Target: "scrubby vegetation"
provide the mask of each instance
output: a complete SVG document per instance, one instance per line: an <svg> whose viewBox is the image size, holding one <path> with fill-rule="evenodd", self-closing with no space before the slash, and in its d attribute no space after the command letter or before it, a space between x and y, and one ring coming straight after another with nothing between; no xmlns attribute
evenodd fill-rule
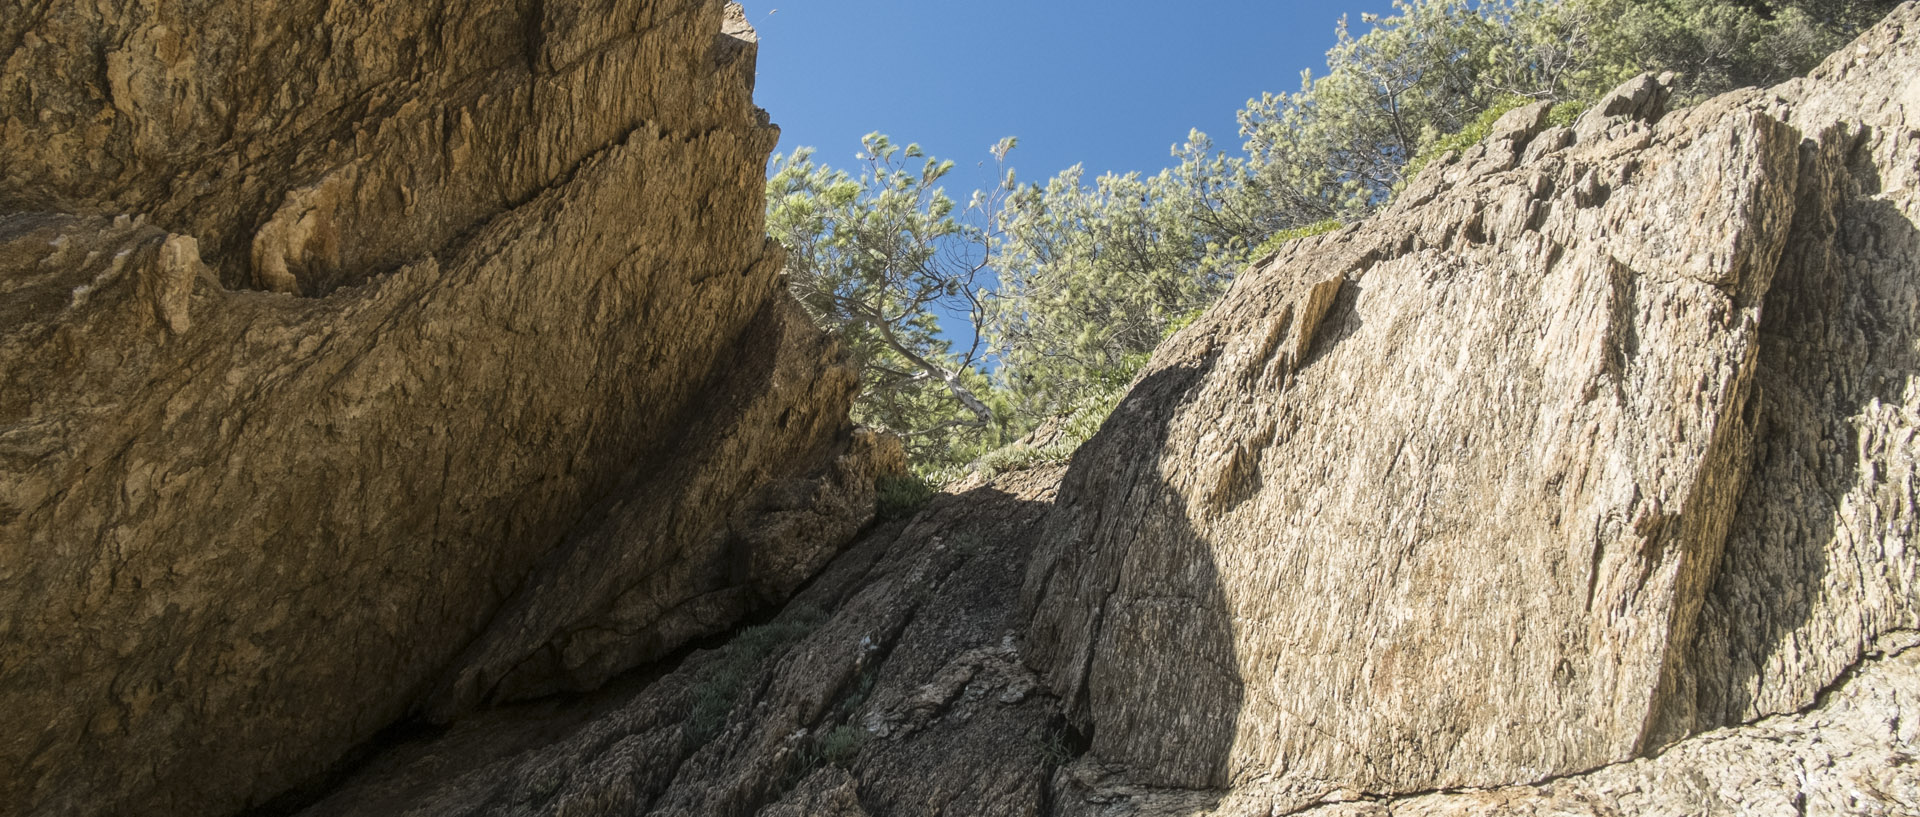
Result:
<svg viewBox="0 0 1920 817"><path fill-rule="evenodd" d="M1228 154L1197 130L1172 151L1173 165L1155 174L1106 175L1091 180L1076 166L1040 183L1022 184L1007 166L1014 139L991 147L1001 182L960 205L938 186L954 165L875 133L864 139L861 168L851 173L816 164L809 149L777 158L768 187L768 230L789 249L791 286L818 321L842 333L863 369L865 389L855 417L902 435L923 478L936 483L972 470L996 471L1063 459L1094 433L1158 343L1210 305L1245 266L1289 241L1330 231L1382 207L1428 160L1479 141L1502 112L1535 101L1554 102L1554 118L1567 121L1608 89L1641 71L1675 71L1681 104L1740 86L1775 83L1803 72L1898 4L1890 0L1838 4L1812 0L1399 0L1392 16L1362 15L1363 34L1339 21L1325 76L1303 73L1299 91L1263 94L1239 113L1241 150ZM1038 447L1017 441L1048 420L1066 423L1069 431ZM894 485L888 502L905 508L903 488ZM965 329L942 332L941 319Z"/></svg>
<svg viewBox="0 0 1920 817"><path fill-rule="evenodd" d="M701 666L692 688L692 710L687 719L687 736L694 746L704 744L720 732L727 716L765 662L812 632L827 617L821 610L799 605L774 621L746 628L733 637L711 662Z"/></svg>
<svg viewBox="0 0 1920 817"><path fill-rule="evenodd" d="M911 517L927 504L938 492L937 486L919 473L899 476L883 476L876 481L876 516L881 522Z"/></svg>

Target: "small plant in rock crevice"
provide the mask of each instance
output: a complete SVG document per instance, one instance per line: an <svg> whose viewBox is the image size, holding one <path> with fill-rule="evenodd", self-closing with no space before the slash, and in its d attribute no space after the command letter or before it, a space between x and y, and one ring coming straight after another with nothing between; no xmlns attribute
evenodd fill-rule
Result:
<svg viewBox="0 0 1920 817"><path fill-rule="evenodd" d="M917 474L881 476L876 482L876 519L883 522L912 517L938 494L938 488Z"/></svg>
<svg viewBox="0 0 1920 817"><path fill-rule="evenodd" d="M716 737L724 726L728 715L747 686L776 654L811 633L827 616L816 608L800 605L771 622L744 629L723 647L718 658L702 667L691 686L691 710L687 718L685 730L688 739L695 746L702 745Z"/></svg>
<svg viewBox="0 0 1920 817"><path fill-rule="evenodd" d="M863 728L851 724L839 726L822 735L816 745L816 756L819 764L838 766L844 768L850 767L852 762L866 742L869 733Z"/></svg>

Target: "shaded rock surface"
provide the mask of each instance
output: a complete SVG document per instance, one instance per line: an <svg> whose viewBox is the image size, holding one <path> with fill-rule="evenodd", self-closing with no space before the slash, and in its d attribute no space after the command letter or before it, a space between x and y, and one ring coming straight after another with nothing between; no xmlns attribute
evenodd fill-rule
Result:
<svg viewBox="0 0 1920 817"><path fill-rule="evenodd" d="M1678 743L1653 756L1576 775L1511 786L1457 790L1384 797L1353 789L1329 791L1303 808L1294 794L1257 786L1211 792L1159 789L1129 783L1123 771L1087 761L1064 771L1066 814L1207 817L1247 817L1285 813L1314 817L1622 817L1626 815L1765 815L1769 817L1898 817L1920 813L1920 764L1914 752L1920 738L1912 713L1920 701L1920 649L1892 655L1876 653L1807 713L1777 716L1748 725L1711 731Z"/></svg>
<svg viewBox="0 0 1920 817"><path fill-rule="evenodd" d="M677 814L700 815L1035 814L1047 800L1052 768L1074 752L1055 703L1021 659L1016 637L1020 577L1060 473L1056 468L1007 475L966 493L943 495L912 521L882 524L850 548L775 617L709 649L693 651L660 677L619 680L602 693L502 709L457 722L440 735L399 745L373 760L332 793L300 813L312 817L359 815Z"/></svg>
<svg viewBox="0 0 1920 817"><path fill-rule="evenodd" d="M1683 742L1658 755L1561 781L1481 792L1445 793L1385 801L1328 806L1302 812L1313 817L1428 817L1480 815L1558 815L1588 817L1622 814L1740 814L1887 817L1920 813L1920 770L1912 749L1920 744L1920 727L1911 716L1920 703L1920 651L1909 651L1895 659L1870 663L1812 712L1770 718L1746 727L1718 730Z"/></svg>
<svg viewBox="0 0 1920 817"><path fill-rule="evenodd" d="M1920 803L1919 720L1920 633L1895 633L1808 712L1707 732L1645 759L1527 785L1391 797L1350 789L1320 792L1307 802L1263 786L1177 790L1136 783L1129 768L1104 762L1065 720L1062 706L1023 661L1018 583L1063 471L1052 467L998 477L965 493L943 495L913 521L882 524L845 553L775 618L686 656L661 673L619 680L598 693L491 710L386 750L299 813L303 817L502 815L832 815L1237 815L1307 814L1337 817L1516 815L1603 817L1631 814L1906 815Z"/></svg>
<svg viewBox="0 0 1920 817"><path fill-rule="evenodd" d="M707 0L397 2L7 3L0 8L0 444L0 809L10 814L224 814L264 801L326 770L351 748L413 712L449 718L484 703L583 688L726 627L796 588L872 517L874 476L902 467L898 444L848 428L856 373L781 290L778 252L763 238L762 168L778 134L751 102L754 44L737 11Z"/></svg>

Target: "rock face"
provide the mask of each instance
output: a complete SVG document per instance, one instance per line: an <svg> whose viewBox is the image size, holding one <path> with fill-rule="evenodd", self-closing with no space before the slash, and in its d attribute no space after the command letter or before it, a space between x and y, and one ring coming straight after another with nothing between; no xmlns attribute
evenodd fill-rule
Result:
<svg viewBox="0 0 1920 817"><path fill-rule="evenodd" d="M644 815L863 817L870 814L1032 815L1049 799L1053 769L1077 751L1054 702L1022 660L1017 641L1020 578L1061 472L1057 467L1006 476L966 493L942 495L914 519L882 524L846 551L776 617L713 648L694 652L655 679L584 696L505 708L457 722L445 733L390 749L301 813L305 817L336 817L566 814L575 817Z"/></svg>
<svg viewBox="0 0 1920 817"><path fill-rule="evenodd" d="M1539 106L1510 114L1483 145L1431 166L1391 210L1364 225L1291 245L1243 277L1220 306L1166 344L1110 421L1067 467L1004 475L868 534L772 620L644 678L590 696L501 709L387 751L303 813L309 817L380 815L1093 815L1391 817L1680 814L1905 815L1920 813L1920 622L1915 619L1915 426L1920 426L1919 81L1920 5L1911 4L1808 79L1667 114L1662 78L1638 78L1569 128L1549 128Z"/></svg>
<svg viewBox="0 0 1920 817"><path fill-rule="evenodd" d="M1164 346L1109 425L1075 457L1028 577L1029 653L1103 761L1138 786L1259 792L1260 812L1286 813L1346 791L1380 795L1533 782L1629 761L1701 730L1805 708L1868 653L1903 646L1920 623L1915 534L1920 407L1920 9L1911 4L1805 80L1731 95L1662 117L1659 78L1631 81L1570 128L1547 128L1541 105L1511 113L1484 144L1425 170L1392 208L1362 225L1292 245L1238 281L1224 302Z"/></svg>
<svg viewBox="0 0 1920 817"><path fill-rule="evenodd" d="M750 48L715 4L546 3L505 15L287 8L218 33L117 10L8 15L7 146L35 159L9 168L0 231L0 414L0 763L0 795L37 813L218 813L286 789L406 711L430 714L442 727L378 746L351 775L275 807L316 817L363 815L1325 815L1913 814L1920 811L1920 553L1912 546L1920 498L1920 4L1909 4L1807 79L1666 113L1667 79L1638 77L1565 129L1538 106L1510 113L1481 146L1434 163L1377 219L1282 249L1161 350L1111 420L1068 466L1004 475L834 549L870 515L872 479L899 456L882 440L841 431L851 375L782 300L753 218L768 135L746 98ZM722 643L670 653L798 587L791 605ZM606 87L664 98L597 100ZM449 31L431 44L384 32Z"/></svg>
<svg viewBox="0 0 1920 817"><path fill-rule="evenodd" d="M289 790L411 711L449 718L482 703L592 686L788 595L872 517L874 476L901 466L897 445L847 427L856 373L786 297L761 226L763 165L777 135L751 101L754 43L738 11L708 0L371 2L9 3L0 10L0 496L0 799L9 814L226 814Z"/></svg>
<svg viewBox="0 0 1920 817"><path fill-rule="evenodd" d="M624 682L590 695L501 708L459 721L444 732L391 747L298 814L304 817L519 815L663 815L867 817L871 815L1236 815L1281 815L1269 788L1173 789L1136 784L1137 770L1102 762L1024 661L1019 579L1035 550L1063 470L1054 466L1003 476L964 493L944 495L912 520L881 525L841 556L773 620L688 656L657 677ZM1391 798L1356 790L1331 791L1301 812L1317 817L1491 817L1497 815L1608 817L1639 814L1908 815L1920 804L1920 765L1912 761L1920 735L1920 638L1901 652L1874 654L1808 712L1706 733L1675 744L1657 757L1604 767L1589 774L1491 789Z"/></svg>
<svg viewBox="0 0 1920 817"><path fill-rule="evenodd" d="M1607 817L1624 814L1735 814L1891 817L1920 813L1920 774L1910 750L1920 744L1920 727L1911 716L1920 705L1920 651L1909 651L1894 659L1871 662L1812 712L1770 718L1745 727L1713 731L1683 742L1658 755L1560 781L1477 792L1443 793L1382 801L1333 804L1306 810L1302 817L1467 817L1471 815L1552 815L1568 817Z"/></svg>

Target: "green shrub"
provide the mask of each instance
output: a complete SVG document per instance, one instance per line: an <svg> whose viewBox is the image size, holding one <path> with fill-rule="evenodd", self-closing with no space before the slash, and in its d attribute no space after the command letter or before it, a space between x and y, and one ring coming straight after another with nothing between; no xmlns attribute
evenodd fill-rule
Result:
<svg viewBox="0 0 1920 817"><path fill-rule="evenodd" d="M1049 729L1043 735L1030 738L1036 751L1047 767L1056 768L1073 761L1076 756L1068 745L1063 730Z"/></svg>
<svg viewBox="0 0 1920 817"><path fill-rule="evenodd" d="M1019 470L1045 462L1055 461L1062 452L1057 451L1054 447L1038 448L1022 443L1015 443L987 453L978 460L977 470L988 477Z"/></svg>
<svg viewBox="0 0 1920 817"><path fill-rule="evenodd" d="M1181 330L1190 325L1207 311L1208 306L1202 306L1191 310L1172 319L1163 331L1161 341L1163 342ZM1326 224L1330 223L1332 226L1318 232L1325 232L1336 228L1340 225L1337 221L1321 223ZM1134 371L1143 366L1150 355L1143 355L1139 365ZM1131 373L1126 380L1128 384L1131 380Z"/></svg>
<svg viewBox="0 0 1920 817"><path fill-rule="evenodd" d="M1550 110L1547 118L1549 126L1571 127L1584 111L1584 107L1580 102L1570 100L1557 103Z"/></svg>
<svg viewBox="0 0 1920 817"><path fill-rule="evenodd" d="M889 475L880 477L876 483L876 517L880 522L912 517L938 494L938 488L919 475L909 474L902 476Z"/></svg>
<svg viewBox="0 0 1920 817"><path fill-rule="evenodd" d="M841 725L820 736L815 748L815 756L820 764L849 767L866 741L868 734L864 728L852 725Z"/></svg>
<svg viewBox="0 0 1920 817"><path fill-rule="evenodd" d="M1514 95L1509 95L1498 99L1460 130L1436 139L1423 146L1408 163L1402 175L1404 180L1410 180L1416 177L1422 169L1436 159L1450 152L1462 152L1485 139L1492 131L1493 125L1505 114L1533 102L1530 98Z"/></svg>
<svg viewBox="0 0 1920 817"><path fill-rule="evenodd" d="M777 652L811 633L827 617L818 609L802 605L793 608L776 621L743 629L721 649L717 658L701 667L692 685L692 709L687 719L686 734L695 745L704 744L719 734L729 714L747 685Z"/></svg>
<svg viewBox="0 0 1920 817"><path fill-rule="evenodd" d="M1250 254L1250 261L1257 262L1277 252L1284 245L1292 241L1333 232L1344 225L1339 219L1328 219L1322 221L1286 230L1276 232L1256 247Z"/></svg>

